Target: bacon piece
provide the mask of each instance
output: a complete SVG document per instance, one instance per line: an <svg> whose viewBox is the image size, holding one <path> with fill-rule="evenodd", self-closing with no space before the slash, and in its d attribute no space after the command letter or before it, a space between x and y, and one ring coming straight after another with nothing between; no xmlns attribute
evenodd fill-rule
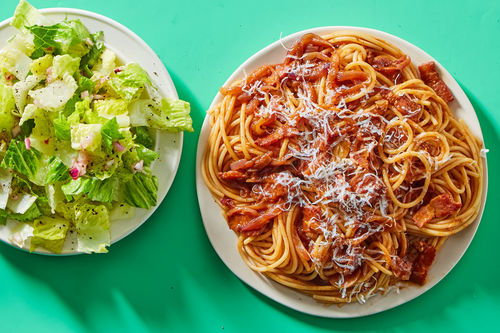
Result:
<svg viewBox="0 0 500 333"><path fill-rule="evenodd" d="M263 194L259 194L259 197L264 197L265 200L273 202L284 196L288 194L288 188L276 180L281 175L277 174L272 174L269 176L265 177L263 181L264 185L262 189Z"/></svg>
<svg viewBox="0 0 500 333"><path fill-rule="evenodd" d="M435 197L426 205L422 207L414 214L412 218L415 223L420 229L434 218L443 218L455 213L458 212L461 207L461 203L455 202L450 194L445 193Z"/></svg>
<svg viewBox="0 0 500 333"><path fill-rule="evenodd" d="M303 230L309 238L314 238L320 230L320 222L321 210L319 206L315 205L309 205L304 207L302 211L303 215L302 222Z"/></svg>
<svg viewBox="0 0 500 333"><path fill-rule="evenodd" d="M413 101L406 95L402 95L395 98L394 103L393 103L396 108L399 111L404 115L416 116L420 114L422 110L422 107L417 103Z"/></svg>
<svg viewBox="0 0 500 333"><path fill-rule="evenodd" d="M437 196L432 199L429 204L434 208L436 218L443 218L458 212L461 207L462 206L460 202L455 202L450 194L446 193Z"/></svg>
<svg viewBox="0 0 500 333"><path fill-rule="evenodd" d="M308 33L301 38L297 40L290 50L289 50L285 59L285 64L288 64L294 60L294 58L300 58L307 51L318 51L322 48L332 48L332 44L327 41L319 36L312 33Z"/></svg>
<svg viewBox="0 0 500 333"><path fill-rule="evenodd" d="M438 96L442 98L445 102L449 103L454 100L454 96L446 84L440 78L439 74L436 69L435 64L433 61L423 64L418 67L422 80L435 91Z"/></svg>
<svg viewBox="0 0 500 333"><path fill-rule="evenodd" d="M337 271L345 274L352 273L361 266L363 249L359 246L344 245L333 250L332 258L333 262L337 267Z"/></svg>
<svg viewBox="0 0 500 333"><path fill-rule="evenodd" d="M355 160L358 165L365 169L378 169L380 163L373 149L367 150L369 149L365 149L360 151L354 152L351 157Z"/></svg>
<svg viewBox="0 0 500 333"><path fill-rule="evenodd" d="M392 259L392 260L390 264L391 265L391 269L394 275L398 278L402 280L409 280L412 274L413 262L409 261L407 257L402 258L398 256L397 256Z"/></svg>
<svg viewBox="0 0 500 333"><path fill-rule="evenodd" d="M400 96L394 94L391 90L381 89L380 93L384 99L388 100L389 104L393 105L402 115L407 116L411 118L418 118L422 111L421 105L411 100L410 97L405 94Z"/></svg>
<svg viewBox="0 0 500 333"><path fill-rule="evenodd" d="M247 176L247 174L245 173L240 172L240 171L231 170L229 171L223 172L219 172L219 178L220 178L225 181L240 181L244 180Z"/></svg>
<svg viewBox="0 0 500 333"><path fill-rule="evenodd" d="M409 255L410 260L414 257L413 263L413 267L412 272L410 277L410 281L423 285L425 281L430 267L435 257L436 251L434 247L423 241L419 241L414 244L415 253Z"/></svg>
<svg viewBox="0 0 500 333"><path fill-rule="evenodd" d="M422 207L413 215L412 219L419 228L421 228L435 217L435 212L433 207L429 205L426 205Z"/></svg>
<svg viewBox="0 0 500 333"><path fill-rule="evenodd" d="M366 81L369 77L367 73L360 71L339 71L337 74L336 79L338 82L349 81Z"/></svg>
<svg viewBox="0 0 500 333"><path fill-rule="evenodd" d="M367 55L367 62L372 65L375 70L383 74L389 78L393 80L397 78L397 77L406 66L410 64L410 58L406 55L402 55L400 58L393 60L388 57L389 56L383 55L374 56L374 53L369 51Z"/></svg>
<svg viewBox="0 0 500 333"><path fill-rule="evenodd" d="M254 218L241 228L240 232L248 232L260 230L267 225L268 222L280 214L282 211L280 206L272 206L264 213Z"/></svg>
<svg viewBox="0 0 500 333"><path fill-rule="evenodd" d="M264 154L256 156L250 160L245 159L241 159L230 164L230 169L236 171L240 171L245 170L252 169L252 171L258 171L269 165L273 160L271 151Z"/></svg>
<svg viewBox="0 0 500 333"><path fill-rule="evenodd" d="M255 141L256 144L262 147L265 147L276 143L285 138L287 138L295 136L299 133L297 129L295 128L289 127L288 125L284 125L279 127L274 131L274 132L263 138L260 138L256 140Z"/></svg>

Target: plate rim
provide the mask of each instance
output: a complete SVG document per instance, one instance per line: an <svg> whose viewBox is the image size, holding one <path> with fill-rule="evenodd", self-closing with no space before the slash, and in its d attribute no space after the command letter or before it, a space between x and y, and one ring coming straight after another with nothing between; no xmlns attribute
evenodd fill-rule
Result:
<svg viewBox="0 0 500 333"><path fill-rule="evenodd" d="M207 190L210 195L210 200L214 200L205 183L201 174L201 159L207 144L206 140L210 127L208 114L206 114L201 129L197 147L196 164L196 187L199 207L205 231L213 248L226 267L245 284L261 294L280 304L296 311L318 317L331 318L357 318L371 315L392 309L417 298L441 282L460 261L468 249L475 236L483 215L486 202L488 187L488 168L486 155L481 156L484 167L483 174L483 189L479 213L474 222L467 228L473 228L472 233L455 263L445 272L434 281L430 281L422 286L417 287L415 294L406 299L398 299L386 307L369 311L364 311L354 314L335 311L328 313L321 313L287 304L290 297L283 293L278 297L267 290L262 290L255 286L245 272L236 272L232 264L228 263L215 245L214 235L210 233L209 228L210 221L205 216L206 214L202 208L201 198L203 198L202 191ZM433 57L416 45L387 32L371 28L351 26L322 26L294 32L267 45L250 56L229 75L223 86L227 85L238 79L239 72L244 72L247 66L278 46L285 48L284 42L294 41L300 36L307 33L313 33L324 35L330 32L346 30L367 33L377 38L383 39L394 45L399 49L401 46L413 48L423 56L435 62L440 71L450 78L457 88L452 92L460 94L464 103L462 107L467 110L471 110L478 123L479 135L475 134L485 146L481 127L475 110L466 94L452 75ZM281 285L260 273L253 271L247 266L250 271L261 279L265 279L267 283L272 285L275 293L282 288L286 288L299 295L304 295L297 291ZM222 95L219 90L210 104L208 111L221 101ZM378 294L373 298L391 296ZM236 243L233 251L237 252ZM237 235L233 233L234 239L237 239ZM317 303L318 307L325 305ZM330 307L336 307L333 303ZM305 295L302 297L311 297Z"/></svg>
<svg viewBox="0 0 500 333"><path fill-rule="evenodd" d="M178 93L170 75L166 67L157 54L145 41L129 28L122 24L104 15L87 10L75 8L59 7L40 8L38 11L43 14L66 14L91 18L100 21L117 29L142 46L142 51L147 54L158 63L158 67L157 71L161 72L165 77L164 81L165 85L166 95L171 95L171 97L178 98ZM160 193L157 199L157 205L148 210L142 221L136 224L128 231L111 240L109 248L114 244L128 236L149 220L154 213L160 206L170 190L176 177L182 156L183 148L183 132L178 132L178 148L179 154L174 167L172 170L172 175L165 188L164 193ZM84 254L98 254L96 253L88 253L75 251L60 253L53 253L40 248L32 251L26 248L17 246L17 245L2 239L0 241L14 248L27 253L31 253L46 256L62 257L79 255ZM8 28L13 18L12 16L0 22L0 30ZM111 46L113 44L108 42Z"/></svg>

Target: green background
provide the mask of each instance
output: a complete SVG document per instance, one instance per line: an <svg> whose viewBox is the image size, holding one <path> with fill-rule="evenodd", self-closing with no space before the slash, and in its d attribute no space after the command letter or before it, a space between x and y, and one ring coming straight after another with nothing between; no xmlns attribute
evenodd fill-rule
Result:
<svg viewBox="0 0 500 333"><path fill-rule="evenodd" d="M0 331L5 332L223 332L256 332L285 331L292 332L357 331L361 332L378 330L400 332L499 330L498 319L500 312L500 267L498 255L498 220L500 216L499 171L500 79L500 2L494 1L285 1L212 1L92 0L54 1L32 0L35 7L71 7L94 11L122 23L144 39L157 53L169 71L181 98L191 102L195 131L185 135L183 154L177 177L167 197L152 217L133 234L111 247L109 254L66 257L50 257L28 254L0 243ZM302 314L275 303L246 286L231 273L216 255L206 236L200 216L195 189L195 158L198 135L206 110L223 82L249 56L278 38L304 29L328 25L348 25L375 28L398 36L418 46L436 58L458 81L475 107L489 152L489 193L483 220L467 253L447 277L424 295L398 308L364 318L348 320L324 319ZM0 0L0 20L11 17L17 0Z"/></svg>

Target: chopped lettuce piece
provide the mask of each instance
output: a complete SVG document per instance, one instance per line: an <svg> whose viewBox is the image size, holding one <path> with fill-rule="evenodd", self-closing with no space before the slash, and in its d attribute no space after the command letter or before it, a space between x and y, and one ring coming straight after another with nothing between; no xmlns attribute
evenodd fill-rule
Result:
<svg viewBox="0 0 500 333"><path fill-rule="evenodd" d="M113 146L112 148L113 141L122 139L125 137L120 133L119 129L119 126L117 122L116 118L111 118L113 119L107 121L102 127L101 131L102 137L103 142L106 147L108 151L112 152Z"/></svg>
<svg viewBox="0 0 500 333"><path fill-rule="evenodd" d="M163 99L161 103L161 109L155 108L154 103L150 100L139 100L130 104L129 108L131 125L134 126L148 126L153 128L167 130L171 132L188 131L193 131L192 124L192 120L189 115L190 111L190 105L186 101L171 99Z"/></svg>
<svg viewBox="0 0 500 333"><path fill-rule="evenodd" d="M80 58L71 56L67 54L62 55L58 55L53 58L53 73L55 77L63 78L66 75L72 75L78 70L80 63Z"/></svg>
<svg viewBox="0 0 500 333"><path fill-rule="evenodd" d="M28 95L35 100L35 104L42 108L46 110L52 111L56 111L62 109L68 101L74 94L78 87L73 77L69 75L65 75L62 80L56 80L52 82L45 87L34 90L29 91Z"/></svg>
<svg viewBox="0 0 500 333"><path fill-rule="evenodd" d="M7 207L12 213L19 214L23 214L34 204L37 199L37 196L26 193L19 195L16 199L10 198L7 203Z"/></svg>
<svg viewBox="0 0 500 333"><path fill-rule="evenodd" d="M78 57L81 57L89 52L89 48L85 41L91 36L83 25L80 20L71 20L69 21L63 21L51 26L47 26L33 25L27 28L34 36L34 44L37 49L49 50L53 50L55 54L67 54Z"/></svg>
<svg viewBox="0 0 500 333"><path fill-rule="evenodd" d="M100 149L101 141L101 134L102 124L78 124L71 126L71 147L76 150L80 150L95 151Z"/></svg>
<svg viewBox="0 0 500 333"><path fill-rule="evenodd" d="M109 98L111 99L100 100L96 100L93 104L93 110L101 116L109 119L117 115L122 115L128 113L127 104L124 100Z"/></svg>
<svg viewBox="0 0 500 333"><path fill-rule="evenodd" d="M92 74L90 70L98 61L101 54L104 52L105 48L104 44L102 41L103 33L104 32L100 31L91 35L92 45L90 51L82 58L80 63L80 67L85 73ZM91 76L93 75L88 75Z"/></svg>
<svg viewBox="0 0 500 333"><path fill-rule="evenodd" d="M23 122L20 126L21 130L21 132L17 138L22 139L23 139L31 135L32 131L35 126L35 122L34 119L27 119L27 120Z"/></svg>
<svg viewBox="0 0 500 333"><path fill-rule="evenodd" d="M71 140L71 128L69 123L67 119L62 112L61 112L58 117L53 120L54 129L55 135L58 140Z"/></svg>
<svg viewBox="0 0 500 333"><path fill-rule="evenodd" d="M9 212L8 217L22 222L32 221L37 218L41 216L42 214L39 209L36 203L34 203L23 213L10 213Z"/></svg>
<svg viewBox="0 0 500 333"><path fill-rule="evenodd" d="M45 187L47 202L50 208L50 214L55 214L57 205L63 202L64 198L59 186L58 186L50 184Z"/></svg>
<svg viewBox="0 0 500 333"><path fill-rule="evenodd" d="M31 181L36 184L41 182L37 179L39 167L42 156L40 152L36 149L32 147L28 150L25 143L21 141L13 139L10 143L9 147L2 162L0 166L4 168L10 168L26 176Z"/></svg>
<svg viewBox="0 0 500 333"><path fill-rule="evenodd" d="M81 252L89 253L93 252L98 253L106 253L107 251L106 247L110 245L110 222L108 209L103 205L95 205L88 203L78 203L74 205L73 221L75 225L77 233L77 250Z"/></svg>
<svg viewBox="0 0 500 333"><path fill-rule="evenodd" d="M48 162L47 171L45 177L45 184L52 184L59 181L66 181L69 177L69 171L68 167L64 164L60 158L53 156L51 156Z"/></svg>
<svg viewBox="0 0 500 333"><path fill-rule="evenodd" d="M159 157L159 153L149 149L142 145L138 145L135 149L139 160L143 160L145 166L148 166L155 160Z"/></svg>
<svg viewBox="0 0 500 333"><path fill-rule="evenodd" d="M29 104L25 106L25 107L20 120L19 121L19 125L21 126L28 120L33 119L34 121L38 108L33 104Z"/></svg>
<svg viewBox="0 0 500 333"><path fill-rule="evenodd" d="M27 76L25 80L16 82L13 86L13 90L15 102L16 106L17 106L18 112L22 113L27 102L28 92L32 89L41 81L45 78L44 74L42 75L31 75Z"/></svg>
<svg viewBox="0 0 500 333"><path fill-rule="evenodd" d="M5 225L7 223L8 213L6 210L2 209L0 209L0 225Z"/></svg>
<svg viewBox="0 0 500 333"><path fill-rule="evenodd" d="M6 208L9 197L12 179L12 172L4 168L0 168L0 209L3 210Z"/></svg>
<svg viewBox="0 0 500 333"><path fill-rule="evenodd" d="M149 149L152 149L154 146L154 140L148 130L146 126L139 126L141 127L136 127L132 128L132 131L135 135L135 142L144 146Z"/></svg>
<svg viewBox="0 0 500 333"><path fill-rule="evenodd" d="M74 179L63 185L61 187L62 192L67 196L73 196L81 194L85 194L89 192L92 184L92 179L90 178L78 177L80 178Z"/></svg>
<svg viewBox="0 0 500 333"><path fill-rule="evenodd" d="M80 92L87 91L90 93L92 93L94 89L95 85L95 82L82 75L80 75L78 79L78 83L79 87L77 92Z"/></svg>
<svg viewBox="0 0 500 333"><path fill-rule="evenodd" d="M116 60L116 54L112 51L108 49L105 49L100 56L98 62L92 68L93 76L90 78L94 81L96 81L107 76L111 75L111 74L116 66L115 64Z"/></svg>
<svg viewBox="0 0 500 333"><path fill-rule="evenodd" d="M28 74L30 70L30 65L33 60L21 51L8 45L0 51L0 68L4 74L9 73L15 76L19 80L24 80Z"/></svg>
<svg viewBox="0 0 500 333"><path fill-rule="evenodd" d="M91 200L105 203L113 201L117 178L109 178L104 180L100 180L95 178L79 177L78 179L72 180L66 184L62 185L61 188L62 192L67 196L72 196L81 195L85 194Z"/></svg>
<svg viewBox="0 0 500 333"><path fill-rule="evenodd" d="M5 130L9 131L13 128L15 121L12 111L15 110L15 102L13 94L12 88L0 82L0 130L4 129Z"/></svg>
<svg viewBox="0 0 500 333"><path fill-rule="evenodd" d="M26 26L31 26L37 24L43 24L44 19L40 12L25 0L21 0L17 6L12 20L11 25L21 31L26 31Z"/></svg>
<svg viewBox="0 0 500 333"><path fill-rule="evenodd" d="M45 76L47 72L48 68L52 67L53 61L53 57L51 54L47 54L44 56L40 57L33 61L30 65L30 69L33 75Z"/></svg>
<svg viewBox="0 0 500 333"><path fill-rule="evenodd" d="M35 49L33 42L33 37L31 34L27 33L19 33L9 40L7 46L4 47L4 49L14 49L18 50L27 56L30 57Z"/></svg>
<svg viewBox="0 0 500 333"><path fill-rule="evenodd" d="M133 100L138 97L144 88L146 84L151 82L147 74L138 64L134 63L129 63L120 71L108 82L109 86L122 98L128 102Z"/></svg>
<svg viewBox="0 0 500 333"><path fill-rule="evenodd" d="M142 208L149 209L157 204L158 181L156 177L151 175L140 172L134 174L131 180L124 184L124 198L125 202L132 206Z"/></svg>
<svg viewBox="0 0 500 333"><path fill-rule="evenodd" d="M33 221L33 235L31 239L31 244L30 251L34 250L38 247L42 247L54 253L60 253L62 250L70 224L69 221L55 217L43 216Z"/></svg>

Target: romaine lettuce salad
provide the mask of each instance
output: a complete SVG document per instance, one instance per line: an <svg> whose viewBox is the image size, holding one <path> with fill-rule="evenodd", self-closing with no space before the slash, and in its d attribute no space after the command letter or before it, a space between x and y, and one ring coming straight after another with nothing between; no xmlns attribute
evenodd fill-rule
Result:
<svg viewBox="0 0 500 333"><path fill-rule="evenodd" d="M181 131L193 131L189 103L175 99L163 98L144 70L136 62L119 66L115 53L106 47L102 40L102 32L90 33L79 20L64 20L53 25L26 1L21 0L11 23L19 31L0 51L0 224L5 224L9 218L25 223L32 228L29 239L31 250L41 247L56 253L60 253L69 232L76 233L76 250L80 252L107 252L106 247L110 245L110 216L128 215L134 207L149 209L157 204L158 181L149 167L159 156L154 149L154 130Z"/></svg>

